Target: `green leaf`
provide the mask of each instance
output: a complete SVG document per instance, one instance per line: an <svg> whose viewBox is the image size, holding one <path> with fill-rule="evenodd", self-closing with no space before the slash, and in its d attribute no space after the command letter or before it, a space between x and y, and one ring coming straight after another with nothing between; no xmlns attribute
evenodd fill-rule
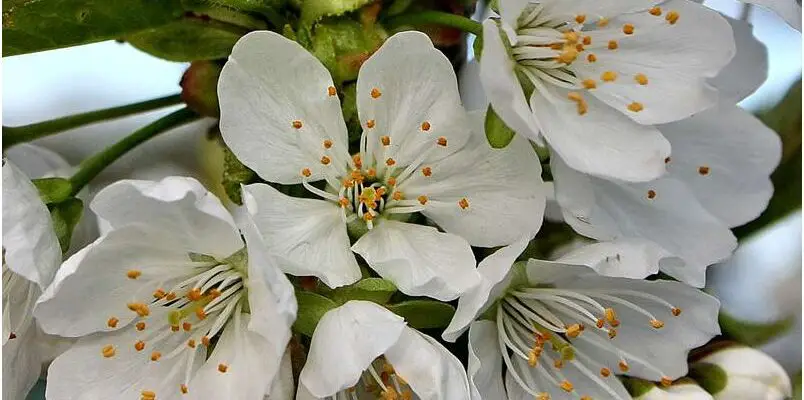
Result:
<svg viewBox="0 0 804 400"><path fill-rule="evenodd" d="M23 0L3 1L3 56L10 56L118 38L138 31L163 25L176 19L182 15L183 11L179 0L41 0L37 1Z"/></svg>
<svg viewBox="0 0 804 400"><path fill-rule="evenodd" d="M185 7L189 9L202 11L206 8L227 8L237 10L261 13L268 9L273 10L279 9L285 2L284 0L181 0Z"/></svg>
<svg viewBox="0 0 804 400"><path fill-rule="evenodd" d="M222 144L224 153L224 169L222 179L222 185L228 197L236 204L242 205L242 201L241 184L247 184L256 181L257 177L256 173L241 163L227 146Z"/></svg>
<svg viewBox="0 0 804 400"><path fill-rule="evenodd" d="M689 376L699 384L706 391L711 394L715 394L721 391L726 387L728 380L728 375L722 368L716 365L707 363L695 363L690 366Z"/></svg>
<svg viewBox="0 0 804 400"><path fill-rule="evenodd" d="M792 399L795 400L802 400L802 371L799 371L798 373L794 375L793 380L793 394Z"/></svg>
<svg viewBox="0 0 804 400"><path fill-rule="evenodd" d="M337 83L355 80L362 63L381 46L387 35L378 25L367 27L353 20L342 19L323 23L316 26L312 40L311 51L328 69ZM303 29L296 33L302 34Z"/></svg>
<svg viewBox="0 0 804 400"><path fill-rule="evenodd" d="M345 303L350 300L362 300L371 301L380 304L385 304L397 290L396 286L391 282L381 278L365 278L353 284L335 289L330 296L335 301L341 303Z"/></svg>
<svg viewBox="0 0 804 400"><path fill-rule="evenodd" d="M237 40L248 31L211 19L205 20L198 18L184 18L159 27L148 29L126 37L127 41L137 48L154 56L171 61L186 62L197 60L208 60L226 58Z"/></svg>
<svg viewBox="0 0 804 400"><path fill-rule="evenodd" d="M375 0L303 0L301 7L301 22L307 25L311 25L323 17L340 16L348 12L354 11L374 1Z"/></svg>
<svg viewBox="0 0 804 400"><path fill-rule="evenodd" d="M39 192L40 197L45 204L58 203L68 199L72 192L72 185L68 179L56 177L51 178L41 178L32 180L32 182Z"/></svg>
<svg viewBox="0 0 804 400"><path fill-rule="evenodd" d="M513 140L515 133L512 129L507 126L492 108L493 107L489 106L486 114L485 125L485 131L488 142L494 148L504 148Z"/></svg>
<svg viewBox="0 0 804 400"><path fill-rule="evenodd" d="M791 328L794 322L794 317L789 317L779 321L768 323L756 323L739 320L721 311L719 315L719 323L723 334L737 342L754 347L760 346L776 337L785 333Z"/></svg>
<svg viewBox="0 0 804 400"><path fill-rule="evenodd" d="M59 203L49 205L49 208L55 231L61 247L62 253L65 253L69 249L73 230L80 220L83 212L83 202L77 198L71 198Z"/></svg>
<svg viewBox="0 0 804 400"><path fill-rule="evenodd" d="M455 311L454 307L449 304L433 300L410 300L404 302L385 306L390 310L396 314L403 317L410 326L417 329L430 329L447 327Z"/></svg>
<svg viewBox="0 0 804 400"><path fill-rule="evenodd" d="M318 322L322 318L325 313L338 306L335 302L326 297L312 292L296 290L296 297L298 307L297 318L292 328L308 337L312 337Z"/></svg>

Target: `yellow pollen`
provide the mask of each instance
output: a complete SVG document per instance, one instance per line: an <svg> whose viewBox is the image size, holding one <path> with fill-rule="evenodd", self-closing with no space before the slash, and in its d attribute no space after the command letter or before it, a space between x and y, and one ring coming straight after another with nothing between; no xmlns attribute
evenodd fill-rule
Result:
<svg viewBox="0 0 804 400"><path fill-rule="evenodd" d="M339 204L344 208L348 206L349 206L350 203L348 199L343 197L339 199Z"/></svg>
<svg viewBox="0 0 804 400"><path fill-rule="evenodd" d="M678 316L681 314L682 310L680 308L674 307L671 310L672 315L677 317Z"/></svg>
<svg viewBox="0 0 804 400"><path fill-rule="evenodd" d="M310 177L311 175L311 170L308 168L303 168L301 171L301 175L305 177Z"/></svg>
<svg viewBox="0 0 804 400"><path fill-rule="evenodd" d="M583 50L585 49L583 44L581 43L577 43L575 47L576 51L581 52L585 51Z"/></svg>
<svg viewBox="0 0 804 400"><path fill-rule="evenodd" d="M141 341L137 341L134 346L137 351L142 351L145 347L145 342Z"/></svg>
<svg viewBox="0 0 804 400"><path fill-rule="evenodd" d="M360 155L359 154L355 154L352 158L355 167L359 169L362 168L362 159ZM353 171L352 174L352 178L355 179L359 176L362 180L362 174L358 171Z"/></svg>
<svg viewBox="0 0 804 400"><path fill-rule="evenodd" d="M380 90L376 87L372 89L370 93L371 97L375 99L379 98L382 94Z"/></svg>
<svg viewBox="0 0 804 400"><path fill-rule="evenodd" d="M583 329L581 324L574 324L566 327L566 334L571 338L577 338L581 333Z"/></svg>
<svg viewBox="0 0 804 400"><path fill-rule="evenodd" d="M531 368L535 367L538 363L538 355L535 351L531 350L528 355L528 364Z"/></svg>
<svg viewBox="0 0 804 400"><path fill-rule="evenodd" d="M428 200L427 196L423 195L419 195L417 199L421 205L425 205L428 201Z"/></svg>
<svg viewBox="0 0 804 400"><path fill-rule="evenodd" d="M193 348L197 347L196 346L196 343L194 339L189 339L187 343L188 347Z"/></svg>
<svg viewBox="0 0 804 400"><path fill-rule="evenodd" d="M141 400L155 400L156 398L156 393L152 391L145 390L141 392Z"/></svg>
<svg viewBox="0 0 804 400"><path fill-rule="evenodd" d="M595 89L597 86L596 81L592 79L586 79L582 81L583 86L587 89Z"/></svg>
<svg viewBox="0 0 804 400"><path fill-rule="evenodd" d="M663 386L668 387L672 385L673 379L669 377L665 376L663 376L660 381Z"/></svg>
<svg viewBox="0 0 804 400"><path fill-rule="evenodd" d="M195 312L196 316L200 319L198 320L202 320L206 318L206 314L203 308L204 307L200 307L195 310Z"/></svg>
<svg viewBox="0 0 804 400"><path fill-rule="evenodd" d="M607 368L604 367L600 369L600 375L603 377L609 377L611 373L611 371Z"/></svg>
<svg viewBox="0 0 804 400"><path fill-rule="evenodd" d="M392 196L392 199L398 201L403 199L403 193L399 191L395 191Z"/></svg>
<svg viewBox="0 0 804 400"><path fill-rule="evenodd" d="M331 159L327 156L322 156L320 163L324 165L329 165L331 163Z"/></svg>
<svg viewBox="0 0 804 400"><path fill-rule="evenodd" d="M227 372L228 368L228 367L226 364L220 363L217 368L219 372L223 373Z"/></svg>
<svg viewBox="0 0 804 400"><path fill-rule="evenodd" d="M645 108L644 107L641 103L637 102L633 102L629 104L627 108L631 111L634 112L639 112L643 110Z"/></svg>
<svg viewBox="0 0 804 400"><path fill-rule="evenodd" d="M605 318L609 323L613 323L617 320L617 316L616 311L612 308L608 308L604 309L604 314Z"/></svg>
<svg viewBox="0 0 804 400"><path fill-rule="evenodd" d="M604 17L602 17L598 20L597 25L597 26L602 27L604 27L608 25L609 21L609 19Z"/></svg>
<svg viewBox="0 0 804 400"><path fill-rule="evenodd" d="M115 317L110 317L107 322L107 326L111 328L116 328L117 325L119 321L119 319Z"/></svg>
<svg viewBox="0 0 804 400"><path fill-rule="evenodd" d="M576 92L569 92L567 96L570 100L577 102L583 101L583 99L580 93Z"/></svg>
<svg viewBox="0 0 804 400"><path fill-rule="evenodd" d="M608 335L610 339L614 339L617 335L617 330L612 328L608 330Z"/></svg>
<svg viewBox="0 0 804 400"><path fill-rule="evenodd" d="M591 53L587 55L587 61L591 63L593 63L597 61L597 57L593 54L591 54Z"/></svg>
<svg viewBox="0 0 804 400"><path fill-rule="evenodd" d="M431 124L427 121L423 121L421 125L421 130L427 132L425 131L429 131L431 127Z"/></svg>
<svg viewBox="0 0 804 400"><path fill-rule="evenodd" d="M554 362L554 364L555 368L559 369L563 368L564 364L563 360L560 359L556 359Z"/></svg>
<svg viewBox="0 0 804 400"><path fill-rule="evenodd" d="M597 329L598 328L603 328L605 324L605 321L602 319L598 319L596 322Z"/></svg>
<svg viewBox="0 0 804 400"><path fill-rule="evenodd" d="M190 331L192 328L192 324L189 322L183 322L182 327L184 331Z"/></svg>
<svg viewBox="0 0 804 400"><path fill-rule="evenodd" d="M172 332L178 332L180 329L181 328L177 325L171 325L170 329L171 329Z"/></svg>
<svg viewBox="0 0 804 400"><path fill-rule="evenodd" d="M175 299L176 298L176 294L173 292L169 292L165 297L166 300L171 301Z"/></svg>
<svg viewBox="0 0 804 400"><path fill-rule="evenodd" d="M323 146L325 149L329 149L332 147L333 143L331 140L327 139L323 141Z"/></svg>
<svg viewBox="0 0 804 400"><path fill-rule="evenodd" d="M130 310L136 312L140 317L144 317L149 315L149 310L148 306L143 303L129 303L127 305Z"/></svg>
<svg viewBox="0 0 804 400"><path fill-rule="evenodd" d="M381 139L381 143L385 146L389 146L391 141L389 136L381 136L380 141Z"/></svg>
<svg viewBox="0 0 804 400"><path fill-rule="evenodd" d="M572 383L567 380L563 380L560 384L561 389L569 393L570 391L571 393L574 389L574 385L573 387Z"/></svg>
<svg viewBox="0 0 804 400"><path fill-rule="evenodd" d="M151 357L150 356L151 361L158 361L161 357L161 353L157 351L153 351L155 352L152 352Z"/></svg>
<svg viewBox="0 0 804 400"><path fill-rule="evenodd" d="M709 174L710 170L711 169L707 166L700 166L698 169L698 173L703 176L705 176Z"/></svg>
<svg viewBox="0 0 804 400"><path fill-rule="evenodd" d="M186 384L181 384L180 386L180 390L182 394L187 394L188 392L188 388Z"/></svg>
<svg viewBox="0 0 804 400"><path fill-rule="evenodd" d="M431 167L426 167L422 168L422 173L425 177L429 177L432 175L432 171Z"/></svg>
<svg viewBox="0 0 804 400"><path fill-rule="evenodd" d="M374 128L375 124L375 120L371 119L369 120L367 120L366 125L368 129Z"/></svg>
<svg viewBox="0 0 804 400"><path fill-rule="evenodd" d="M676 23L680 17L679 13L676 11L671 11L669 12L668 12L665 18L668 22L672 25Z"/></svg>
<svg viewBox="0 0 804 400"><path fill-rule="evenodd" d="M571 47L566 49L561 53L558 55L557 60L563 63L568 64L572 63L577 57L578 55L578 50L574 48Z"/></svg>
<svg viewBox="0 0 804 400"><path fill-rule="evenodd" d="M659 7L658 6L651 8L649 11L650 14L654 16L660 16L662 13L662 9Z"/></svg>
<svg viewBox="0 0 804 400"><path fill-rule="evenodd" d="M628 35L630 35L634 33L634 29L635 29L634 25L630 24L624 24L623 27L623 32Z"/></svg>
<svg viewBox="0 0 804 400"><path fill-rule="evenodd" d="M364 220L367 221L371 221L375 218L374 217L371 213L365 213L363 217Z"/></svg>
<svg viewBox="0 0 804 400"><path fill-rule="evenodd" d="M605 82L612 82L616 80L617 78L617 73L613 71L605 71L605 72L601 74L601 79Z"/></svg>
<svg viewBox="0 0 804 400"><path fill-rule="evenodd" d="M610 40L608 43L608 49L610 50L614 50L618 48L618 42L615 40Z"/></svg>
<svg viewBox="0 0 804 400"><path fill-rule="evenodd" d="M295 120L293 121L292 122L292 127L298 130L299 129L301 129L303 125L301 120Z"/></svg>
<svg viewBox="0 0 804 400"><path fill-rule="evenodd" d="M446 147L447 145L447 141L446 137L442 136L437 139L437 143L439 146Z"/></svg>
<svg viewBox="0 0 804 400"><path fill-rule="evenodd" d="M372 178L376 176L376 170L373 168L369 168L366 173L367 177Z"/></svg>
<svg viewBox="0 0 804 400"><path fill-rule="evenodd" d="M592 37L590 36L584 36L584 37L582 41L583 45L588 46L592 44Z"/></svg>
<svg viewBox="0 0 804 400"><path fill-rule="evenodd" d="M641 85L647 85L648 83L648 78L645 74L639 73L634 76L635 81Z"/></svg>
<svg viewBox="0 0 804 400"><path fill-rule="evenodd" d="M138 331L143 331L146 327L146 323L141 321L141 322L136 323L136 325L135 326Z"/></svg>
<svg viewBox="0 0 804 400"><path fill-rule="evenodd" d="M648 190L647 194L647 198L652 200L653 199L655 198L657 194L655 190Z"/></svg>
<svg viewBox="0 0 804 400"><path fill-rule="evenodd" d="M329 86L327 90L329 96L335 96L337 93L336 88L333 86Z"/></svg>
<svg viewBox="0 0 804 400"><path fill-rule="evenodd" d="M462 199L458 201L458 205L462 208L460 209L466 209L469 207L469 203L467 199L466 198L462 198Z"/></svg>
<svg viewBox="0 0 804 400"><path fill-rule="evenodd" d="M162 289L158 289L154 291L153 296L156 299L161 299L166 296L166 292Z"/></svg>
<svg viewBox="0 0 804 400"><path fill-rule="evenodd" d="M208 294L212 300L218 297L222 294L220 291L220 290L213 288L208 291Z"/></svg>
<svg viewBox="0 0 804 400"><path fill-rule="evenodd" d="M130 279L137 279L142 274L141 271L137 270L128 270L126 276Z"/></svg>
<svg viewBox="0 0 804 400"><path fill-rule="evenodd" d="M110 345L107 345L102 348L102 354L105 358L109 358L114 356L115 354L115 350L114 346Z"/></svg>
<svg viewBox="0 0 804 400"><path fill-rule="evenodd" d="M626 361L625 360L621 360L618 364L618 366L621 372L627 372L629 369L629 367Z"/></svg>
<svg viewBox="0 0 804 400"><path fill-rule="evenodd" d="M210 340L208 336L203 336L201 339L202 344L207 347L210 346Z"/></svg>
<svg viewBox="0 0 804 400"><path fill-rule="evenodd" d="M396 164L395 160L392 158L388 158L385 163L386 163L387 166L392 166Z"/></svg>
<svg viewBox="0 0 804 400"><path fill-rule="evenodd" d="M187 294L187 298L191 300L192 301L196 301L200 299L201 299L202 295L200 288L192 288Z"/></svg>
<svg viewBox="0 0 804 400"><path fill-rule="evenodd" d="M664 327L664 321L654 319L650 321L651 326L656 329L660 329Z"/></svg>
<svg viewBox="0 0 804 400"><path fill-rule="evenodd" d="M579 24L583 24L585 21L586 20L586 16L582 14L575 16L575 21Z"/></svg>
<svg viewBox="0 0 804 400"><path fill-rule="evenodd" d="M395 177L391 177L387 179L387 181L388 185L393 186L395 186L397 182Z"/></svg>

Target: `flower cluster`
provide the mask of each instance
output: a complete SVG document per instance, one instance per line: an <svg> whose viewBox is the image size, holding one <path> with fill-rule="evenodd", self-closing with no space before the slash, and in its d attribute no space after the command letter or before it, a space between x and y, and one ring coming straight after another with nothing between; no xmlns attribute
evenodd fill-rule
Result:
<svg viewBox="0 0 804 400"><path fill-rule="evenodd" d="M461 85L481 85L488 100L483 110L466 110L452 63L423 31L405 31L384 37L380 46L359 59L356 81L348 83L305 44L304 32L253 30L240 38L217 73L217 124L222 146L248 178L235 183L235 203L190 177L169 176L159 180L122 179L97 191L84 211L81 190L91 174L75 170L38 147L22 145L5 155L3 170L3 397L23 400L47 364L47 400L136 399L247 399L426 400L738 398L748 386L754 398L790 395L790 383L772 360L759 353L713 353L688 366L688 354L719 335L719 300L703 291L706 267L728 258L738 243L730 229L753 220L764 210L774 192L769 177L781 160L779 136L737 104L764 81L767 57L746 22L731 20L694 1L566 0L499 0L493 16L475 27L482 40L478 75ZM544 252L543 220L564 225L571 238ZM733 359L751 354L770 376L755 382ZM96 217L103 234L89 244L72 227ZM492 146L489 139L502 130L513 134L506 146ZM732 377L730 386L711 387L712 373ZM179 110L162 123L168 128L188 121Z"/></svg>

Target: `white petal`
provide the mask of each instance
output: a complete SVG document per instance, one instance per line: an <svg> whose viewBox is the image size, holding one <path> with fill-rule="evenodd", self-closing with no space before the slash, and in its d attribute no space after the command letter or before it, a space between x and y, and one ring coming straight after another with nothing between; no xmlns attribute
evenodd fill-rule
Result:
<svg viewBox="0 0 804 400"><path fill-rule="evenodd" d="M325 168L331 168L333 172L342 172L348 160L348 138L338 96L330 94L330 87L334 88L331 77L322 63L297 43L273 32L257 31L243 36L235 45L219 79L218 90L221 112L220 127L224 140L238 158L265 180L285 184L301 183L301 169L310 167L312 180L323 179ZM327 167L321 166L320 159L326 153L334 161ZM322 142L328 139L334 143L327 153ZM294 120L302 124L299 129L294 128Z"/></svg>
<svg viewBox="0 0 804 400"><path fill-rule="evenodd" d="M702 363L718 365L728 376L725 388L714 396L717 400L734 399L749 399L781 400L792 396L792 386L789 376L781 365L767 354L755 349L740 346L736 346L717 351L699 360Z"/></svg>
<svg viewBox="0 0 804 400"><path fill-rule="evenodd" d="M720 101L736 104L756 91L765 81L768 75L768 52L766 46L753 35L753 27L750 23L724 16L731 25L733 31L736 49L736 55L726 67L714 78L708 81L718 89Z"/></svg>
<svg viewBox="0 0 804 400"><path fill-rule="evenodd" d="M638 279L657 273L659 262L666 257L672 257L672 255L654 243L640 238L626 238L605 242L599 242L584 246L574 250L558 259L557 261L572 264L577 264L590 266L601 275Z"/></svg>
<svg viewBox="0 0 804 400"><path fill-rule="evenodd" d="M267 247L278 255L291 261L280 263L280 268L288 274L300 276L317 276L327 285L332 288L353 283L360 279L361 275L356 261L351 251L345 223L341 219L341 208L335 204L320 200L295 198L283 194L267 184L255 184L244 187L244 191L251 194L253 201L248 201L247 205L262 236Z"/></svg>
<svg viewBox="0 0 804 400"><path fill-rule="evenodd" d="M284 352L276 353L276 345L261 334L250 330L250 314L236 314L227 324L212 353L187 386L189 390L187 395L188 399L228 399L261 400L270 390L270 386L279 370ZM221 373L219 369L220 365L226 365L226 373Z"/></svg>
<svg viewBox="0 0 804 400"><path fill-rule="evenodd" d="M639 11L645 10L662 1L663 0L546 0L543 2L545 7L543 13L550 16L553 19L564 19L562 20L574 19L578 15L586 15L589 20L587 23L593 23L597 20L592 17L610 17L626 13L633 13Z"/></svg>
<svg viewBox="0 0 804 400"><path fill-rule="evenodd" d="M306 364L302 370L299 380L311 394L319 398L333 395L339 391L355 385L363 372L375 358L383 354L398 341L406 325L403 319L375 303L353 300L335 309L328 311L320 320L314 332L310 346Z"/></svg>
<svg viewBox="0 0 804 400"><path fill-rule="evenodd" d="M400 184L398 189L414 198L421 194L426 195L429 201L422 213L434 221L444 230L461 236L474 246L490 247L510 244L523 235L535 236L541 226L546 197L541 176L541 165L537 156L527 139L517 135L510 145L502 149L493 149L485 139L483 124L485 112L478 112L471 115L474 127L471 139L463 149L433 164L430 178L416 171L413 177ZM458 202L465 198L470 206L464 209Z"/></svg>
<svg viewBox="0 0 804 400"><path fill-rule="evenodd" d="M675 384L669 387L665 388L654 387L647 392L635 399L638 400L713 400L712 396L695 383L683 383L681 384Z"/></svg>
<svg viewBox="0 0 804 400"><path fill-rule="evenodd" d="M479 284L461 296L455 313L449 325L442 334L442 338L453 343L470 325L477 316L482 313L506 291L512 279L511 273L512 266L516 259L524 250L529 243L530 237L526 236L521 238L510 246L503 247L480 262L477 269L481 279Z"/></svg>
<svg viewBox="0 0 804 400"><path fill-rule="evenodd" d="M389 220L383 220L370 231L359 239L352 247L353 251L361 255L371 267L384 278L390 280L404 293L411 296L427 296L444 301L453 300L479 283L480 278L475 268L475 262L470 246L464 239L452 234L438 232L435 228Z"/></svg>
<svg viewBox="0 0 804 400"><path fill-rule="evenodd" d="M2 398L10 400L24 400L39 378L41 373L43 360L36 346L37 337L36 328L33 324L29 324L24 332L16 332L17 337L4 343L2 350L3 354L2 361L3 365Z"/></svg>
<svg viewBox="0 0 804 400"><path fill-rule="evenodd" d="M472 400L495 399L505 399L506 395L502 377L502 356L498 345L497 328L493 322L489 321L474 321L469 329L468 362L467 371Z"/></svg>
<svg viewBox="0 0 804 400"><path fill-rule="evenodd" d="M583 115L579 115L576 102L569 100L566 89L546 88L543 95L537 89L531 97L531 106L542 124L543 129L542 133L553 150L571 167L581 172L598 176L619 179L627 181L645 181L657 178L665 172L664 160L670 153L670 145L656 128L639 124L631 120L619 111L613 109L591 96L586 96L587 112Z"/></svg>
<svg viewBox="0 0 804 400"><path fill-rule="evenodd" d="M480 65L478 59L474 59L464 64L459 71L458 76L459 88L460 94L463 104L467 111L482 110L486 110L489 104L482 86L479 75Z"/></svg>
<svg viewBox="0 0 804 400"><path fill-rule="evenodd" d="M480 81L493 109L504 122L517 133L531 139L536 139L539 135L540 128L539 123L531 111L520 84L514 72L514 61L510 58L500 35L497 25L491 20L486 20L483 24L483 52L480 61Z"/></svg>
<svg viewBox="0 0 804 400"><path fill-rule="evenodd" d="M361 123L367 131L367 147L369 162L373 155L380 162L392 157L399 165L407 165L417 159L426 149L436 148L436 138L445 137L448 144L447 148L428 155L426 161L443 157L461 148L468 139L468 127L464 110L461 105L455 73L449 61L439 50L435 49L426 34L414 31L393 34L361 67L357 82L357 106ZM389 135L391 144L387 149L381 145L380 135ZM367 120L375 120L374 128L365 127ZM430 125L427 131L421 130L424 121Z"/></svg>
<svg viewBox="0 0 804 400"><path fill-rule="evenodd" d="M108 318L114 317L119 320L118 329L127 325L137 314L128 309L127 304L134 301L151 301L153 290L159 286L172 287L177 279L193 272L192 268L183 266L191 262L187 252L178 247L174 238L167 232L140 225L132 225L110 232L66 260L59 270L53 282L40 297L34 310L34 314L43 330L48 333L71 337L83 336L95 332L112 330L107 325ZM138 270L142 274L136 279L127 278L128 270Z"/></svg>
<svg viewBox="0 0 804 400"><path fill-rule="evenodd" d="M291 362L291 355L288 349L281 360L280 369L275 377L270 389L270 393L266 396L265 400L292 400L294 397L295 387L293 374L293 370Z"/></svg>
<svg viewBox="0 0 804 400"><path fill-rule="evenodd" d="M181 177L167 177L158 182L138 180L122 180L109 185L95 196L90 207L98 216L115 228L131 224L146 224L171 236L185 251L208 255L222 259L231 255L244 246L232 217L217 197L207 190L196 179Z"/></svg>
<svg viewBox="0 0 804 400"><path fill-rule="evenodd" d="M410 386L419 399L424 400L453 399L469 399L469 388L466 373L460 361L438 342L434 339L415 330L406 327L401 333L396 343L386 350L385 355L389 362L399 374Z"/></svg>
<svg viewBox="0 0 804 400"><path fill-rule="evenodd" d="M773 192L773 187L769 177L779 163L781 156L781 143L778 135L754 116L735 105L722 104L686 120L659 127L673 146L672 160L668 166L668 176L681 180L687 185L701 204L707 211L730 227L738 226L757 218L768 204Z"/></svg>
<svg viewBox="0 0 804 400"><path fill-rule="evenodd" d="M783 18L790 26L799 31L801 31L802 22L802 13L801 4L794 0L743 0L744 2L751 3L767 8L773 11Z"/></svg>
<svg viewBox="0 0 804 400"><path fill-rule="evenodd" d="M2 192L2 209L4 262L9 269L44 288L50 283L62 259L61 250L48 209L40 199L38 191L26 175L10 162L6 161L2 168L3 177Z"/></svg>
<svg viewBox="0 0 804 400"><path fill-rule="evenodd" d="M55 152L44 147L34 145L27 143L21 143L10 148L4 151L6 158L32 179L57 176L64 177L69 177L72 169L71 165L62 157Z"/></svg>

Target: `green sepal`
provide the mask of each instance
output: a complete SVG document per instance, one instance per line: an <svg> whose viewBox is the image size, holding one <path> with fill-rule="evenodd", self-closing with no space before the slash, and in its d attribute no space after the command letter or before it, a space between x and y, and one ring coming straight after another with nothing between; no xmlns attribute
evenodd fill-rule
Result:
<svg viewBox="0 0 804 400"><path fill-rule="evenodd" d="M364 300L374 302L380 304L385 304L397 290L396 286L390 281L380 278L365 278L351 285L340 287L332 291L329 297L341 304L345 303L351 300Z"/></svg>
<svg viewBox="0 0 804 400"><path fill-rule="evenodd" d="M70 198L61 202L48 205L55 232L59 241L61 247L62 253L66 253L70 246L71 238L75 227L79 222L83 212L83 202L77 198Z"/></svg>
<svg viewBox="0 0 804 400"><path fill-rule="evenodd" d="M430 329L443 328L447 326L455 313L455 308L450 304L432 300L410 300L394 304L386 305L386 308L405 319L409 326L418 329Z"/></svg>
<svg viewBox="0 0 804 400"><path fill-rule="evenodd" d="M486 113L485 123L484 126L487 140L492 147L497 149L504 148L510 144L516 133L504 123L491 106L489 106Z"/></svg>
<svg viewBox="0 0 804 400"><path fill-rule="evenodd" d="M59 203L70 198L73 189L72 185L68 179L57 177L50 178L33 179L32 182L39 192L39 195L45 205L46 204Z"/></svg>
<svg viewBox="0 0 804 400"><path fill-rule="evenodd" d="M338 306L333 300L313 292L297 290L295 294L298 306L297 318L293 325L294 330L311 338L319 321L324 314Z"/></svg>
<svg viewBox="0 0 804 400"><path fill-rule="evenodd" d="M728 382L728 376L725 370L714 364L698 362L691 365L688 375L700 385L704 390L713 395L718 393L724 389Z"/></svg>
<svg viewBox="0 0 804 400"><path fill-rule="evenodd" d="M637 398L647 393L656 387L656 386L653 382L637 378L631 377L621 377L622 382L626 389L633 398Z"/></svg>
<svg viewBox="0 0 804 400"><path fill-rule="evenodd" d="M318 24L312 36L311 51L327 68L332 75L334 81L339 84L348 81L355 80L362 63L379 48L387 36L386 32L376 24L372 26L365 26L356 21L345 19L340 19ZM301 29L297 32L298 36L305 30Z"/></svg>
<svg viewBox="0 0 804 400"><path fill-rule="evenodd" d="M388 17L398 15L404 12L413 4L413 0L393 0L390 4L384 11L385 16Z"/></svg>
<svg viewBox="0 0 804 400"><path fill-rule="evenodd" d="M224 158L224 167L222 179L222 185L226 194L232 202L242 206L242 200L241 185L254 182L257 178L256 173L241 163L227 146L223 146Z"/></svg>
<svg viewBox="0 0 804 400"><path fill-rule="evenodd" d="M145 30L126 37L127 41L137 48L156 57L171 61L184 62L199 60L209 60L225 58L229 55L233 46L246 30L211 19L207 20L199 18L188 17L157 27Z"/></svg>
<svg viewBox="0 0 804 400"><path fill-rule="evenodd" d="M779 336L784 334L793 326L794 318L790 317L778 321L767 323L758 323L739 320L722 311L719 313L719 322L723 335L737 342L753 347L760 346Z"/></svg>
<svg viewBox="0 0 804 400"><path fill-rule="evenodd" d="M311 25L324 17L329 17L340 16L346 13L357 10L362 7L375 1L373 0L303 0L301 6L301 23L307 25Z"/></svg>

